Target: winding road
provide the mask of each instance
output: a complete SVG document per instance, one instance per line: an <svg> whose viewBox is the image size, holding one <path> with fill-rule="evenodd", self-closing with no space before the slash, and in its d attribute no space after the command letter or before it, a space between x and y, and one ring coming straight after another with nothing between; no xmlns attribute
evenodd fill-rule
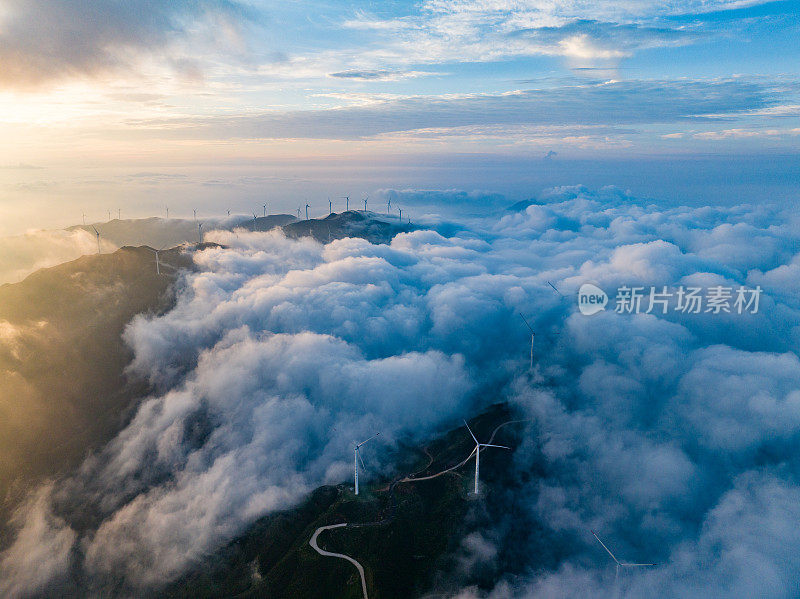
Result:
<svg viewBox="0 0 800 599"><path fill-rule="evenodd" d="M317 528L309 542L310 546L321 555L330 557L334 557L346 560L353 564L357 569L360 576L363 595L364 599L368 599L368 595L364 570L360 563L348 555L326 551L322 549L318 546L317 539L320 533L324 531L337 528L346 527L348 523L341 523L339 524L324 526Z"/></svg>
<svg viewBox="0 0 800 599"><path fill-rule="evenodd" d="M393 491L395 486L400 483L409 483L430 480L451 472L463 466L475 453L474 447L472 452L462 461L436 474L420 477L416 477L414 473L403 478L396 479L387 487L392 497L392 512L389 518L377 522L356 524L343 523L325 526L317 528L309 542L310 546L322 556L334 557L346 560L353 564L359 571L364 599L368 599L368 595L364 570L360 563L348 555L326 551L319 548L317 541L318 535L326 530L349 526L353 527L374 526L380 526L392 520L396 509ZM523 420L514 420L505 422L496 427L492 433L488 443L492 443L498 431L505 426L514 423L527 422L528 418ZM434 459L425 447L424 451L430 460L428 467L433 463Z"/></svg>

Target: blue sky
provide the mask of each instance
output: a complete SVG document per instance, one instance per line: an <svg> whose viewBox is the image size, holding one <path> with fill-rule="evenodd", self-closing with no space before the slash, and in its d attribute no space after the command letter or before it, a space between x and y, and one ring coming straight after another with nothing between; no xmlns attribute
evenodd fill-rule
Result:
<svg viewBox="0 0 800 599"><path fill-rule="evenodd" d="M677 180L681 171L698 180L709 170L688 159L717 157L717 169L730 170L731 160L764 164L765 186L783 179L779 197L793 198L800 131L800 9L800 3L716 0L596 2L569 0L424 0L417 2L241 2L233 0L111 2L10 0L0 12L0 130L6 141L0 149L0 188L5 191L3 205L19 221L5 227L30 227L31 212L59 196L54 222L81 208L96 211L111 197L134 213L152 211L169 197L184 212L192 202L247 204L267 188L277 204L293 205L299 198L372 192L385 187L473 188L464 171L480 172L480 189L516 197L533 196L545 184L627 185L625 172L656 161L683 165L670 186L644 180L638 192L659 199L690 194ZM181 189L165 184L144 189L130 183L130 176L142 172L185 177ZM698 204L748 187L747 200L758 200L760 168L746 184L706 198L696 185L687 200ZM621 172L620 178L583 176L587 162ZM436 178L407 165L446 164ZM228 185L223 196L206 193L203 185L220 181ZM530 162L547 157L537 177L530 178Z"/></svg>

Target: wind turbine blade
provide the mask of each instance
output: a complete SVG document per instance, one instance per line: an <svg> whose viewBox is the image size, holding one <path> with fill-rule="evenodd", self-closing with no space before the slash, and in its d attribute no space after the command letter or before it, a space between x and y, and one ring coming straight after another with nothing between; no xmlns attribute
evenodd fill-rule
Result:
<svg viewBox="0 0 800 599"><path fill-rule="evenodd" d="M510 447L497 445L491 444L480 444L481 447L491 447L498 448L511 449Z"/></svg>
<svg viewBox="0 0 800 599"><path fill-rule="evenodd" d="M559 295L563 295L549 280L548 283Z"/></svg>
<svg viewBox="0 0 800 599"><path fill-rule="evenodd" d="M617 565L620 565L620 563L614 555L603 542L599 538L594 531L591 531L592 534L608 553L610 555Z"/></svg>
<svg viewBox="0 0 800 599"><path fill-rule="evenodd" d="M532 334L535 335L534 331L527 320L524 315L520 312L519 314Z"/></svg>
<svg viewBox="0 0 800 599"><path fill-rule="evenodd" d="M93 229L96 235L99 235L99 233L96 228L92 225L92 229Z"/></svg>
<svg viewBox="0 0 800 599"><path fill-rule="evenodd" d="M378 432L376 433L367 439L360 443L355 446L358 448L366 443L371 440L380 435L380 432Z"/></svg>
<svg viewBox="0 0 800 599"><path fill-rule="evenodd" d="M479 442L471 430L465 419L464 422L464 423L467 428L469 432L469 433L475 442L477 446L481 444Z"/></svg>
<svg viewBox="0 0 800 599"><path fill-rule="evenodd" d="M356 453L362 466L362 468L366 473L366 468L360 453L359 451L356 451Z"/></svg>
<svg viewBox="0 0 800 599"><path fill-rule="evenodd" d="M620 563L620 566L633 567L654 566L658 565L654 563Z"/></svg>

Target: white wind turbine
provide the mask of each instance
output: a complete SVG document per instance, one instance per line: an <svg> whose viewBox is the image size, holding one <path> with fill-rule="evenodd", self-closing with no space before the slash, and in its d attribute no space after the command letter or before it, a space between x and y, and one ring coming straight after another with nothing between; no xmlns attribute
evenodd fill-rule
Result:
<svg viewBox="0 0 800 599"><path fill-rule="evenodd" d="M329 214L332 214L332 202L330 198L331 197L328 197L329 203Z"/></svg>
<svg viewBox="0 0 800 599"><path fill-rule="evenodd" d="M101 254L100 234L98 230L92 225L92 227L95 233L97 242L98 250L98 254Z"/></svg>
<svg viewBox="0 0 800 599"><path fill-rule="evenodd" d="M390 216L391 203L391 199L389 198L387 202L387 217Z"/></svg>
<svg viewBox="0 0 800 599"><path fill-rule="evenodd" d="M297 212L297 217L299 220L301 213L301 209L298 205Z"/></svg>
<svg viewBox="0 0 800 599"><path fill-rule="evenodd" d="M344 196L341 198L346 200L346 211L349 211L349 196Z"/></svg>
<svg viewBox="0 0 800 599"><path fill-rule="evenodd" d="M267 213L267 204L264 204L262 205L263 209L263 216L266 217Z"/></svg>
<svg viewBox="0 0 800 599"><path fill-rule="evenodd" d="M359 495L358 463L361 461L362 467L366 470L362 459L360 455L360 447L380 434L379 431L372 436L364 441L355 445L354 448L354 469L355 491L355 495Z"/></svg>
<svg viewBox="0 0 800 599"><path fill-rule="evenodd" d="M364 209L365 215L367 212L367 207L368 197L367 195L364 199Z"/></svg>
<svg viewBox="0 0 800 599"><path fill-rule="evenodd" d="M509 447L491 444L483 444L478 441L465 420L464 421L465 425L476 444L474 452L475 454L475 476L474 493L477 497L479 493L479 459L481 448L486 447L492 447L497 448L510 449Z"/></svg>
<svg viewBox="0 0 800 599"><path fill-rule="evenodd" d="M155 259L157 275L160 275L160 266L159 252L163 250L166 246L162 246L162 247L158 249L148 248L153 251L155 255ZM168 264L165 265L169 266Z"/></svg>
<svg viewBox="0 0 800 599"><path fill-rule="evenodd" d="M520 311L520 315L528 328L529 328L531 335L530 358L530 371L534 370L533 369L534 345L535 335L534 331L522 313Z"/></svg>
<svg viewBox="0 0 800 599"><path fill-rule="evenodd" d="M592 529L591 533L602 546L615 562L615 586L618 580L620 569L622 567L645 567L656 566L656 563L628 563L620 562L605 544L599 538Z"/></svg>
<svg viewBox="0 0 800 599"><path fill-rule="evenodd" d="M201 223L198 223L198 229L199 243L201 243L203 242L203 238L202 233L203 222L199 222Z"/></svg>
<svg viewBox="0 0 800 599"><path fill-rule="evenodd" d="M306 202L305 209L306 220L309 220L309 216L308 212L310 205L307 203Z"/></svg>

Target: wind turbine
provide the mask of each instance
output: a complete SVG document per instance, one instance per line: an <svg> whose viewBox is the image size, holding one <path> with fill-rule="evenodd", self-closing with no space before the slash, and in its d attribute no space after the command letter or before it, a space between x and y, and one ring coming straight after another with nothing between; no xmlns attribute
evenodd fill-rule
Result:
<svg viewBox="0 0 800 599"><path fill-rule="evenodd" d="M202 228L203 224L201 221L199 224L198 222L198 227L199 243L202 243L203 238L202 235Z"/></svg>
<svg viewBox="0 0 800 599"><path fill-rule="evenodd" d="M390 214L391 203L391 199L388 199L387 204L387 216L391 215Z"/></svg>
<svg viewBox="0 0 800 599"><path fill-rule="evenodd" d="M197 211L198 210L194 209L193 208L194 220L197 221Z"/></svg>
<svg viewBox="0 0 800 599"><path fill-rule="evenodd" d="M402 210L398 205L399 215L399 219L402 224Z"/></svg>
<svg viewBox="0 0 800 599"><path fill-rule="evenodd" d="M227 209L227 217L230 217L230 209Z"/></svg>
<svg viewBox="0 0 800 599"><path fill-rule="evenodd" d="M616 570L615 575L615 585L616 585L621 567L643 567L656 566L656 563L628 563L620 562L605 544L599 538L592 529L591 533L602 546L615 562L615 566Z"/></svg>
<svg viewBox="0 0 800 599"><path fill-rule="evenodd" d="M329 214L332 214L332 203L330 197L328 197L329 203Z"/></svg>
<svg viewBox="0 0 800 599"><path fill-rule="evenodd" d="M301 213L301 209L299 206L297 209L297 217L299 220Z"/></svg>
<svg viewBox="0 0 800 599"><path fill-rule="evenodd" d="M365 215L367 212L367 207L368 195L364 200L364 209Z"/></svg>
<svg viewBox="0 0 800 599"><path fill-rule="evenodd" d="M157 275L160 275L160 270L159 251L160 251L164 249L164 247L163 247L159 249L155 249L151 248L154 252L155 256L156 267Z"/></svg>
<svg viewBox="0 0 800 599"><path fill-rule="evenodd" d="M82 213L83 224L85 227L85 215L86 217L85 213Z"/></svg>
<svg viewBox="0 0 800 599"><path fill-rule="evenodd" d="M118 208L118 220L121 220L121 210L122 209Z"/></svg>
<svg viewBox="0 0 800 599"><path fill-rule="evenodd" d="M111 219L111 211L109 210L107 211L108 215L108 221L112 220Z"/></svg>
<svg viewBox="0 0 800 599"><path fill-rule="evenodd" d="M534 331L522 313L520 312L521 317L530 331L531 335L530 361L530 369L532 372L533 368L534 344L535 337L535 333Z"/></svg>
<svg viewBox="0 0 800 599"><path fill-rule="evenodd" d="M378 432L372 436L364 441L355 445L354 448L354 470L355 490L355 494L358 495L359 493L358 466L359 461L361 461L362 467L366 470L360 455L359 451L361 446L381 434Z"/></svg>
<svg viewBox="0 0 800 599"><path fill-rule="evenodd" d="M165 207L166 211L166 218L169 219L169 207L167 206Z"/></svg>
<svg viewBox="0 0 800 599"><path fill-rule="evenodd" d="M310 204L306 203L305 208L306 221L307 220L309 220L308 210L310 206L308 205Z"/></svg>
<svg viewBox="0 0 800 599"><path fill-rule="evenodd" d="M479 461L480 451L482 447L491 447L509 449L509 447L491 444L483 444L478 441L465 420L463 420L471 436L476 443L476 447L474 451L476 459L475 460L475 477L474 494L479 495Z"/></svg>
<svg viewBox="0 0 800 599"><path fill-rule="evenodd" d="M253 229L255 232L257 225L257 217L255 213L253 213Z"/></svg>
<svg viewBox="0 0 800 599"><path fill-rule="evenodd" d="M102 253L101 252L100 245L100 234L98 230L92 225L92 227L95 233L97 241L98 250L98 254Z"/></svg>
<svg viewBox="0 0 800 599"><path fill-rule="evenodd" d="M267 209L267 205L265 204L262 205L263 209L263 216L266 217Z"/></svg>

